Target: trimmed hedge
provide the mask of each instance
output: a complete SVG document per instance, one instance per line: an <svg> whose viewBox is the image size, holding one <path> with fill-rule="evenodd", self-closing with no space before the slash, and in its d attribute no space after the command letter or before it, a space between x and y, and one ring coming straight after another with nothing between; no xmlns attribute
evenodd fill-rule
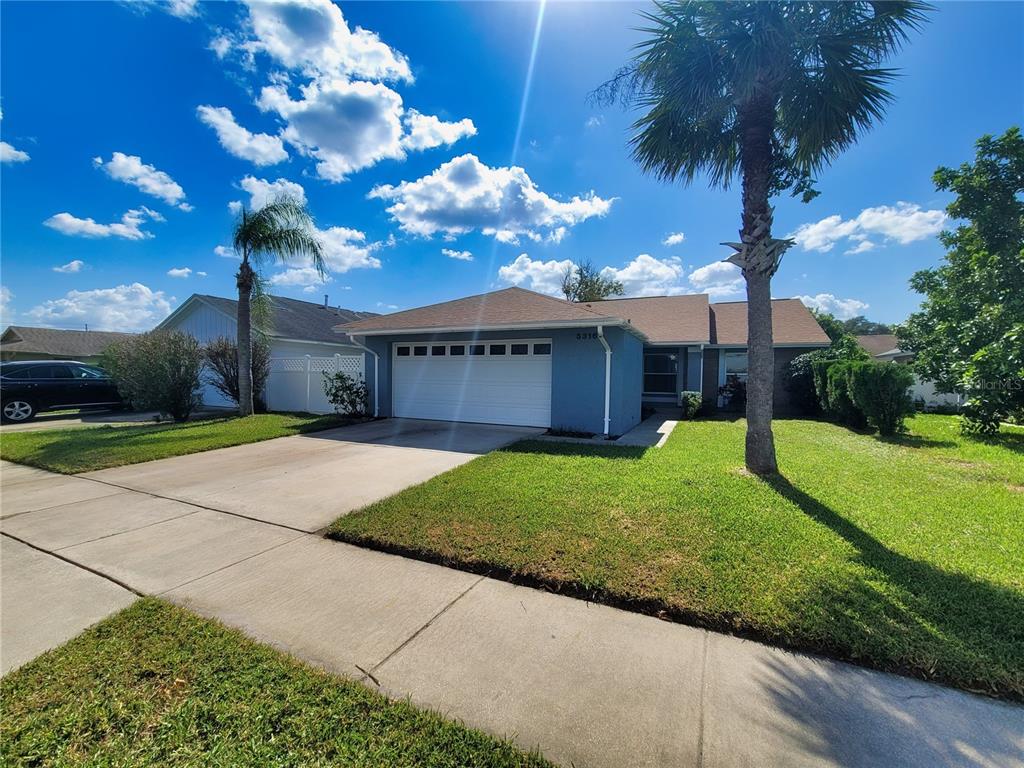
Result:
<svg viewBox="0 0 1024 768"><path fill-rule="evenodd" d="M840 360L821 360L812 362L814 387L821 409L830 420L859 429L869 425L884 435L891 435L903 430L903 418L913 413L913 404L908 391L913 382L913 373L907 366L894 362L880 363L872 361Z"/></svg>
<svg viewBox="0 0 1024 768"><path fill-rule="evenodd" d="M682 409L682 419L690 419L696 416L702 406L702 394L698 391L682 391L680 394L680 401Z"/></svg>

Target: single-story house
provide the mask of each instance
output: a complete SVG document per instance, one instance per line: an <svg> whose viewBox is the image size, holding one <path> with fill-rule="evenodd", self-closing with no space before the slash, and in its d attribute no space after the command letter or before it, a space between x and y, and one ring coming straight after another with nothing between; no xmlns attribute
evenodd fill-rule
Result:
<svg viewBox="0 0 1024 768"><path fill-rule="evenodd" d="M0 338L0 360L6 361L56 359L77 361L89 364L96 364L104 350L111 344L132 335L128 333L84 330L69 330L12 325L7 327Z"/></svg>
<svg viewBox="0 0 1024 768"><path fill-rule="evenodd" d="M892 334L856 335L859 345L874 359L881 362L891 362L908 363L912 361L914 354L900 349L898 338ZM951 393L937 393L933 382L922 379L916 375L910 391L911 396L915 403L923 404L925 408L956 407L961 406L961 396Z"/></svg>
<svg viewBox="0 0 1024 768"><path fill-rule="evenodd" d="M362 365L367 354L364 349L352 343L348 337L335 331L334 327L340 324L373 317L375 313L361 312L330 306L326 297L322 304L278 296L269 296L268 324L264 332L270 346L272 372L268 390L268 403L272 410L310 410L323 413L331 409L323 398L320 367L315 364L336 356L359 357ZM235 341L237 328L237 300L210 295L193 294L157 326L156 330L177 330L189 333L203 345L221 337ZM202 390L203 405L215 407L229 407L234 405L210 384L205 383ZM313 372L305 370L302 362L307 356L315 361ZM284 391L286 377L289 393Z"/></svg>
<svg viewBox="0 0 1024 768"><path fill-rule="evenodd" d="M680 390L700 390L708 408L721 406L720 389L730 378L746 381L746 302L710 303L706 294L622 299L574 303L516 287L338 325L336 330L365 345L374 357L367 375L377 415L546 427L562 430L617 435L639 423L643 404L677 404ZM798 354L830 345L828 337L799 299L773 300L773 324L776 353L776 401L783 412L789 400L780 375L786 363Z"/></svg>

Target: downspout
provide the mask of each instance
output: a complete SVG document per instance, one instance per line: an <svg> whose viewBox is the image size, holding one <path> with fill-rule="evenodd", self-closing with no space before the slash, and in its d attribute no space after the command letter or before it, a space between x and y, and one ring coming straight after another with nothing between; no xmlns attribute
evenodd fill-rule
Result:
<svg viewBox="0 0 1024 768"><path fill-rule="evenodd" d="M610 431L610 399L611 377L612 350L607 342L603 332L603 326L597 325L597 335L605 351L605 377L604 400L604 429L603 433L607 437Z"/></svg>
<svg viewBox="0 0 1024 768"><path fill-rule="evenodd" d="M704 345L703 343L699 345L699 391L702 397L702 406L703 404L703 386L704 356Z"/></svg>
<svg viewBox="0 0 1024 768"><path fill-rule="evenodd" d="M353 345L373 355L374 361L374 381L373 402L374 404L373 415L376 419L379 415L379 400L378 396L379 380L379 355L373 350L357 340L354 336L348 336Z"/></svg>

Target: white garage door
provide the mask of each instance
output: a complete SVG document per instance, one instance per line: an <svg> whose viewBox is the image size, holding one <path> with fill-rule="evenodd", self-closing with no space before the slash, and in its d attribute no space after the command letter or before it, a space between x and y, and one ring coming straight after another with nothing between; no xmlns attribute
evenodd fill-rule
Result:
<svg viewBox="0 0 1024 768"><path fill-rule="evenodd" d="M398 417L546 427L550 426L551 382L551 339L516 340L478 342L438 342L431 344L395 344L393 355L393 413Z"/></svg>

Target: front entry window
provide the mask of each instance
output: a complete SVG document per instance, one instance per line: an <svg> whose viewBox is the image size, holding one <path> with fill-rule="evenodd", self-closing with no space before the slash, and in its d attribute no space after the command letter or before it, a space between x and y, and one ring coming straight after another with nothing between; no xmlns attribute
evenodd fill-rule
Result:
<svg viewBox="0 0 1024 768"><path fill-rule="evenodd" d="M645 393L654 394L675 394L677 385L678 355L669 353L652 353L644 353L644 384L643 389Z"/></svg>

